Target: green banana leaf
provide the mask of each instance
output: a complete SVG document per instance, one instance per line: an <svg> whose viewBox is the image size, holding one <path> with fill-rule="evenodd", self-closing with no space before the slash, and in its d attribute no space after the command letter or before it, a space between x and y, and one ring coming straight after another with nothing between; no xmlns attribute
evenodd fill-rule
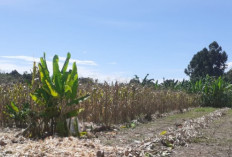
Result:
<svg viewBox="0 0 232 157"><path fill-rule="evenodd" d="M61 71L62 74L64 75L65 74L68 67L69 61L71 57L71 54L69 53L68 52L66 60Z"/></svg>
<svg viewBox="0 0 232 157"><path fill-rule="evenodd" d="M59 59L57 55L55 55L53 59L53 81L55 84L55 86L54 86L57 92L58 91L61 95L63 87L62 86L61 73L59 69L59 65L58 62L59 64Z"/></svg>
<svg viewBox="0 0 232 157"><path fill-rule="evenodd" d="M58 93L54 88L52 84L50 84L48 80L45 80L46 83L50 91L50 93L53 97L57 97L60 95Z"/></svg>
<svg viewBox="0 0 232 157"><path fill-rule="evenodd" d="M74 104L78 104L83 101L87 99L90 95L88 94L84 96L77 99L73 100L69 103L66 105L70 106Z"/></svg>
<svg viewBox="0 0 232 157"><path fill-rule="evenodd" d="M44 69L44 74L47 79L51 76L50 75L47 67L46 59L46 55L44 52L44 57L43 58L41 57L40 59L42 68Z"/></svg>
<svg viewBox="0 0 232 157"><path fill-rule="evenodd" d="M78 114L82 112L83 111L85 110L82 108L79 109L76 109L65 114L66 119L67 118L70 118L78 116Z"/></svg>
<svg viewBox="0 0 232 157"><path fill-rule="evenodd" d="M65 85L65 93L69 92L72 93L72 89L69 85Z"/></svg>

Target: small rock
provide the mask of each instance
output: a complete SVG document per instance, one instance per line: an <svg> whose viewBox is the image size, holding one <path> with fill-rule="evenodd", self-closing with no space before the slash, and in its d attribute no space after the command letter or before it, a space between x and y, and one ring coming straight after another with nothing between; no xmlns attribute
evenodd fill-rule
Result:
<svg viewBox="0 0 232 157"><path fill-rule="evenodd" d="M125 151L125 156L128 156L129 155L129 151Z"/></svg>
<svg viewBox="0 0 232 157"><path fill-rule="evenodd" d="M12 139L11 142L14 143L18 143L17 139Z"/></svg>
<svg viewBox="0 0 232 157"><path fill-rule="evenodd" d="M0 142L0 146L4 146L8 144L6 143L5 142L1 140Z"/></svg>
<svg viewBox="0 0 232 157"><path fill-rule="evenodd" d="M134 143L139 144L141 143L141 141L135 140L134 139Z"/></svg>
<svg viewBox="0 0 232 157"><path fill-rule="evenodd" d="M104 151L97 151L96 156L99 157L104 157Z"/></svg>
<svg viewBox="0 0 232 157"><path fill-rule="evenodd" d="M7 151L4 153L9 154L13 154L13 152L11 151Z"/></svg>
<svg viewBox="0 0 232 157"><path fill-rule="evenodd" d="M73 141L72 137L67 138L71 141Z"/></svg>

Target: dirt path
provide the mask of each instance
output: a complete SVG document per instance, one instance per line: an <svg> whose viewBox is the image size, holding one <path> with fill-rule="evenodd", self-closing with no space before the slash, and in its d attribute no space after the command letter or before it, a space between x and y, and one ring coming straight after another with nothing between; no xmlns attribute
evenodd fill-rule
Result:
<svg viewBox="0 0 232 157"><path fill-rule="evenodd" d="M135 150L130 150L131 154L134 155L137 153L136 150L142 148L146 152L153 152L145 154L148 156L153 156L152 154L156 154L155 156L189 156L220 156L231 156L232 132L232 110L227 111L222 116L209 116L209 114L214 113L215 109L209 108L197 108L191 111L181 114L177 114L163 118L150 122L146 124L142 124L137 127L133 129L125 129L117 133L111 132L106 133L101 135L99 138L104 145L113 146L113 147L118 146L126 148L128 146ZM169 129L167 128L172 128L173 132L169 135L173 135L173 139L176 138L178 134L187 129L190 131L178 137L185 136L190 133L189 138L184 138L188 140L184 145L188 144L188 147L178 145L174 146L177 143L173 143L174 148L175 149L169 149L169 146L165 148L165 143L159 142L154 142L154 139L160 139L156 137L163 131ZM181 130L175 127L183 123L185 127ZM203 136L199 137L199 136L199 134L203 133ZM201 129L205 127L202 125L207 125L205 129ZM166 141L167 137L162 141Z"/></svg>
<svg viewBox="0 0 232 157"><path fill-rule="evenodd" d="M167 130L168 127L173 126L187 120L197 118L207 114L216 110L213 108L197 108L190 111L184 113L180 113L157 119L145 124L140 124L134 128L129 128L122 129L118 132L109 132L99 135L99 138L103 144L113 146L120 146L124 147L128 145L133 143L137 143L153 137L165 130Z"/></svg>
<svg viewBox="0 0 232 157"><path fill-rule="evenodd" d="M176 149L174 154L172 155L175 157L180 157L178 156L187 157L194 157L198 156L203 157L232 157L232 111L230 110L225 116L211 123L208 128L204 129L200 129L203 134L204 135L200 138L193 139L193 143L189 144L189 147L180 147Z"/></svg>
<svg viewBox="0 0 232 157"><path fill-rule="evenodd" d="M166 117L157 119L145 124L139 124L134 127L136 128L123 128L118 131L104 132L98 134L98 138L88 139L79 139L75 137L68 137L64 138L56 137L49 137L43 140L35 140L35 141L15 136L19 130L5 129L0 129L0 157L11 156L58 156L87 156L108 157L137 156L145 156L149 157L158 156L189 156L187 157L196 156L231 156L232 138L232 110L226 109L226 114L222 116L223 111L212 108L195 108L188 112L170 115ZM204 133L202 138L195 138L190 141L186 141L188 134L192 134L199 133L199 131ZM210 124L206 129L201 129L203 124ZM179 146L190 142L193 141L188 147ZM167 131L164 136L159 134L164 131ZM170 143L171 140L175 142ZM167 128L173 128L170 130Z"/></svg>

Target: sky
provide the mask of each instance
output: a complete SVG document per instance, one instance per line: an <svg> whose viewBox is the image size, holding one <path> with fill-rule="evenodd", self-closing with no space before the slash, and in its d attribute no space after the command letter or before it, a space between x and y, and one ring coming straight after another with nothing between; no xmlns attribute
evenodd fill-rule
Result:
<svg viewBox="0 0 232 157"><path fill-rule="evenodd" d="M45 51L50 70L52 67L51 60L56 53L60 58L60 64L61 66L68 52L72 54L70 66L75 60L77 63L79 76L84 77L90 77L103 81L119 81L128 82L135 74L142 78L149 74L149 78L153 78L157 80L168 79L188 79L184 71L194 55L214 41L216 41L228 55L228 69L232 68L232 1L227 0L145 0L65 0L0 0L0 72L8 72L15 69L22 73L25 71L31 72L33 60L39 62L39 59Z"/></svg>

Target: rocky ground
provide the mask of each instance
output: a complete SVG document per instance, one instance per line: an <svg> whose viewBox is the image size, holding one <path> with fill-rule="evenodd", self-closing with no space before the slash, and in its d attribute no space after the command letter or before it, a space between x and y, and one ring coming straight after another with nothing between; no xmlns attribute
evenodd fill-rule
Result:
<svg viewBox="0 0 232 157"><path fill-rule="evenodd" d="M59 138L61 137L49 137L43 140L30 140L20 136L18 137L14 136L23 130L5 128L0 130L0 157L3 156L87 156L109 157L122 156L148 156L146 157L156 156L231 156L232 134L232 110L227 108L222 109L204 108L197 108L184 113L165 115L161 118L153 117L153 120L149 122L134 121L127 125L121 125L110 131L104 132L99 132L87 139L79 139L75 137Z"/></svg>

